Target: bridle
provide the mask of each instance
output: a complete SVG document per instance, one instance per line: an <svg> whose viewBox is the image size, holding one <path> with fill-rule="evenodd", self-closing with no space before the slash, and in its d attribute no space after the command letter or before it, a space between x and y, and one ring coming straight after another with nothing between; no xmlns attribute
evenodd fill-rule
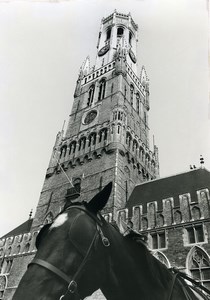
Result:
<svg viewBox="0 0 210 300"><path fill-rule="evenodd" d="M73 294L78 293L78 289L77 280L79 274L80 274L86 263L90 254L94 244L97 236L99 235L103 244L105 247L109 247L110 243L107 237L105 237L103 232L102 230L103 222L102 217L99 213L98 217L84 207L77 205L72 205L74 206L70 206L65 210L69 210L75 208L85 212L85 213L93 219L96 223L96 230L94 235L91 241L87 251L82 261L73 277L71 279L69 276L59 269L46 261L41 259L35 258L33 260L28 266L32 265L30 264L35 264L41 266L57 275L57 276L61 278L68 283L68 286L66 292L62 295L60 296L59 300L63 300L68 294L70 299Z"/></svg>

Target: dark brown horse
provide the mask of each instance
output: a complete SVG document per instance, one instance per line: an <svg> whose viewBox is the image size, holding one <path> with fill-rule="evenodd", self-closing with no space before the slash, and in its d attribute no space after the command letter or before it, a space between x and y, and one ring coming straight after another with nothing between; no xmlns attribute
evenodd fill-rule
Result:
<svg viewBox="0 0 210 300"><path fill-rule="evenodd" d="M105 221L98 212L106 205L111 191L112 184L110 183L87 204L70 206L56 218L52 225L48 225L41 230L37 240L37 252L35 258L24 275L12 300L57 300L61 299L78 300L90 295L95 291L100 288L107 299L112 300L182 300L208 299L199 292L195 293L184 281L181 277L170 271L151 254L143 243L138 243L129 235L125 237L113 226Z"/></svg>

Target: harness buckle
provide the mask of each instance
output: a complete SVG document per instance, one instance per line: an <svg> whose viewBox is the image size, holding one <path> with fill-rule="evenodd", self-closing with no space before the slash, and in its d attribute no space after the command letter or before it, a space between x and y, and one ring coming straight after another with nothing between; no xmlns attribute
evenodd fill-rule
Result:
<svg viewBox="0 0 210 300"><path fill-rule="evenodd" d="M109 242L108 238L104 237L102 238L102 242L105 247L109 247L110 246L110 242Z"/></svg>
<svg viewBox="0 0 210 300"><path fill-rule="evenodd" d="M75 293L77 288L77 283L73 280L69 283L68 287L68 291L71 293Z"/></svg>

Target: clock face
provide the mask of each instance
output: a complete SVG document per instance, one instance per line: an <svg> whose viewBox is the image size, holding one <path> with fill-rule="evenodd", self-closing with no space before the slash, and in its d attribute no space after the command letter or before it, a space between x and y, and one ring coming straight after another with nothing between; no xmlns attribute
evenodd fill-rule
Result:
<svg viewBox="0 0 210 300"><path fill-rule="evenodd" d="M133 63L137 63L135 62L137 61L135 56L132 50L130 48L129 53L129 55L131 59L133 62Z"/></svg>
<svg viewBox="0 0 210 300"><path fill-rule="evenodd" d="M110 45L106 45L100 49L98 53L98 56L102 56L106 53L107 53L110 47L108 46Z"/></svg>
<svg viewBox="0 0 210 300"><path fill-rule="evenodd" d="M96 110L92 110L94 111L90 111L86 116L84 120L84 124L87 124L85 125L89 124L96 118L97 112Z"/></svg>

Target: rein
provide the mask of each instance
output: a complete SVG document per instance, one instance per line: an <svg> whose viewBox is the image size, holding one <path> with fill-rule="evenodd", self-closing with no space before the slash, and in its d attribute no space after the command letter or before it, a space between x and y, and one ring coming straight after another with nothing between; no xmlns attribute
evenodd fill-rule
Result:
<svg viewBox="0 0 210 300"><path fill-rule="evenodd" d="M82 211L83 211L96 222L96 230L94 236L84 257L78 269L72 278L71 278L62 271L48 262L41 259L35 258L33 260L28 266L32 265L30 264L35 264L41 266L55 274L59 277L61 278L68 283L68 286L66 292L62 295L60 296L59 300L65 299L64 298L69 294L70 298L72 294L78 293L77 277L82 270L85 265L90 254L93 246L96 239L97 235L100 235L102 242L105 247L109 247L110 243L108 239L104 235L102 229L103 222L93 214L84 207L76 206L78 205L74 205L69 207L65 210L69 210L75 208L76 208Z"/></svg>
<svg viewBox="0 0 210 300"><path fill-rule="evenodd" d="M179 277L183 279L185 279L193 284L193 286L187 286L199 294L203 299L207 299L207 298L201 291L196 288L198 288L202 290L207 294L210 295L210 290L209 290L199 282L198 282L190 277L184 273L179 271L178 269L174 268L171 269L174 274L173 275L172 281L169 294L168 300L172 300L172 296L174 285L177 278L177 281ZM186 297L186 299L191 299L189 295L188 296L186 292L184 289L184 284L179 280L180 283L183 289L183 291Z"/></svg>

